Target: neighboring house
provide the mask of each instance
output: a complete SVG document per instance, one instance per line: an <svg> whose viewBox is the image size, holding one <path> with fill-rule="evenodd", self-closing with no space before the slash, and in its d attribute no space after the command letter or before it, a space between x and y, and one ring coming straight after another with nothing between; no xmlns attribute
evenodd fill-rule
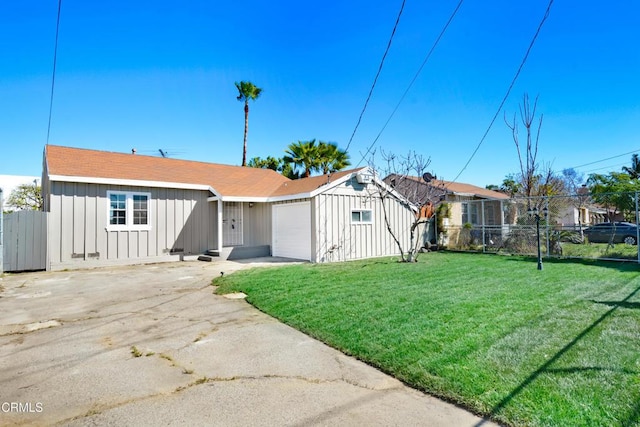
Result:
<svg viewBox="0 0 640 427"><path fill-rule="evenodd" d="M432 203L445 202L458 202L452 204L449 217L447 223L452 226L461 226L467 223L474 225L501 225L509 222L504 214L505 208L504 204L509 198L507 194L468 184L434 179L427 183L421 178L410 176L399 179L397 175L389 175L383 180L388 184L410 200L419 203L429 199ZM411 199L418 197L419 201Z"/></svg>
<svg viewBox="0 0 640 427"><path fill-rule="evenodd" d="M448 222L450 227L459 227L468 224L475 226L484 224L486 226L501 226L514 223L516 219L511 217L505 204L510 198L507 194L468 184L455 182L434 180L431 184L445 189L445 202L460 202L451 204L450 217Z"/></svg>
<svg viewBox="0 0 640 427"><path fill-rule="evenodd" d="M468 184L434 179L427 183L420 177L407 176L401 178L397 175L388 175L384 181L410 200L415 201L416 196L423 204L427 199L433 204L445 202L450 204L448 218L443 218L444 230L437 230L438 234L445 232L447 239L441 243L456 242L462 228L466 224L476 227L484 225L489 228L491 234L503 234L503 226L515 223L515 215L511 215L506 202L509 200L509 196L503 193Z"/></svg>
<svg viewBox="0 0 640 427"><path fill-rule="evenodd" d="M579 207L571 205L567 206L563 212L558 217L557 224L564 228L578 228L580 225L584 227L607 221L607 209L591 204L583 206Z"/></svg>
<svg viewBox="0 0 640 427"><path fill-rule="evenodd" d="M48 212L48 269L80 268L92 266L173 260L210 251L227 260L270 255L319 262L356 259L398 254L398 250L384 223L380 198L375 196L374 177L368 167L292 181L272 170L47 145L44 152L43 185L44 210ZM407 242L415 208L395 192L396 197L387 199L387 209L393 217L392 226L401 240Z"/></svg>

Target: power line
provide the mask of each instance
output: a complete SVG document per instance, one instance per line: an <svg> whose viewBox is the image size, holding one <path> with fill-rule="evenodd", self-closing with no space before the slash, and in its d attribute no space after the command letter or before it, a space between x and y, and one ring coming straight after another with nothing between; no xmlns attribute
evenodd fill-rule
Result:
<svg viewBox="0 0 640 427"><path fill-rule="evenodd" d="M436 47L460 8L464 0L460 0L436 39L426 56L421 65L398 102L394 109L374 140L370 146L369 146L356 167L362 162L371 151L384 131L408 93L417 79L425 65L431 56Z"/></svg>
<svg viewBox="0 0 640 427"><path fill-rule="evenodd" d="M554 0L550 0L543 17L539 24L535 33L519 66L496 112L478 144L468 160L460 171L450 183L456 182L457 180L467 167L475 156L488 135L491 129L510 94L527 60L530 53L541 30L550 13Z"/></svg>
<svg viewBox="0 0 640 427"><path fill-rule="evenodd" d="M52 114L53 101L54 93L55 81L57 58L58 43L59 33L59 26L60 22L61 8L62 0L58 0L58 4L56 28L55 42L53 63L52 80L50 98L50 104L48 121L47 134L46 144L49 144L50 131Z"/></svg>
<svg viewBox="0 0 640 427"><path fill-rule="evenodd" d="M584 171L584 173L588 173L597 171L605 169L609 169L618 167L626 165L628 163L624 162L626 163L620 163L613 165L606 166L588 170L589 171Z"/></svg>
<svg viewBox="0 0 640 427"><path fill-rule="evenodd" d="M379 76L382 70L385 59L389 51L404 8L406 0L403 0L395 23L389 40L386 48L382 58L377 72L372 85L369 92L364 105L357 122L352 134L346 147L345 151L348 151L350 145L361 122L363 116L376 84Z"/></svg>
<svg viewBox="0 0 640 427"><path fill-rule="evenodd" d="M583 164L569 168L567 169L577 169L582 167L591 165L609 160L620 157L635 153L640 152L640 149L632 151L629 152L614 156L599 160Z"/></svg>

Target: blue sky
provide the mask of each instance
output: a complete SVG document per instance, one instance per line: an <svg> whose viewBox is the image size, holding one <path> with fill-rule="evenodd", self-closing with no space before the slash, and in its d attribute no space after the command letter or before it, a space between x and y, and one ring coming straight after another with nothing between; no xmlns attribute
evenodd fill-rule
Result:
<svg viewBox="0 0 640 427"><path fill-rule="evenodd" d="M134 147L142 154L155 155L160 148L173 157L229 164L241 163L244 113L233 82L248 79L264 89L261 97L250 106L248 156L281 156L289 143L314 138L347 146L391 33L401 2L335 1L301 2L285 0L232 2L228 1L125 1L93 2L63 0L50 144L128 152ZM504 108L509 116L515 112L524 92L539 97L538 112L544 114L538 158L559 170L640 149L640 3L634 0L607 2L588 0L580 2L557 1ZM411 149L431 159L431 168L440 178L452 179L459 173L480 140L494 114L547 7L547 1L466 1L375 147L403 156ZM22 0L0 4L0 174L39 175L46 138L57 5L56 0ZM458 1L429 2L408 0L382 73L349 152L355 165L376 137L417 70ZM507 174L519 170L514 143L501 115L473 160L457 180L478 185L499 184ZM582 172L616 170L631 160L629 155L581 168Z"/></svg>

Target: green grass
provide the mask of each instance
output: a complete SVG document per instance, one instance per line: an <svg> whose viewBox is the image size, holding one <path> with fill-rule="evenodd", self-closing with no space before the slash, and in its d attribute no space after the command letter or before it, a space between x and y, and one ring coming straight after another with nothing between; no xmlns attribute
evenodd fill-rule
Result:
<svg viewBox="0 0 640 427"><path fill-rule="evenodd" d="M389 259L317 265L308 264L242 271L214 280L218 293L241 291L248 295L247 300L260 309L348 354L374 365L417 388L462 405L473 411L510 425L640 425L640 268L635 264L561 260L545 261L544 271L536 271L536 260L529 258L459 253L428 253L416 264L401 264Z"/></svg>
<svg viewBox="0 0 640 427"><path fill-rule="evenodd" d="M590 258L605 258L629 260L638 260L638 246L621 243L610 246L605 243L591 243L585 244L563 243L562 242L563 256Z"/></svg>

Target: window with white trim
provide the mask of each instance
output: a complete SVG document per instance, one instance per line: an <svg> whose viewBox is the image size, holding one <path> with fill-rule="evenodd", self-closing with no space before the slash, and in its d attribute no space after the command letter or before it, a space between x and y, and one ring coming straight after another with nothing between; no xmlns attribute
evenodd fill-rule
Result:
<svg viewBox="0 0 640 427"><path fill-rule="evenodd" d="M149 193L128 192L108 191L107 198L109 202L108 207L108 229L150 229L150 224L149 206L151 194Z"/></svg>
<svg viewBox="0 0 640 427"><path fill-rule="evenodd" d="M369 208L369 210L351 210L351 224L368 224L372 223L372 212Z"/></svg>
<svg viewBox="0 0 640 427"><path fill-rule="evenodd" d="M478 217L478 205L479 204L475 203L461 202L462 214L462 224L470 223L474 225L479 224Z"/></svg>

